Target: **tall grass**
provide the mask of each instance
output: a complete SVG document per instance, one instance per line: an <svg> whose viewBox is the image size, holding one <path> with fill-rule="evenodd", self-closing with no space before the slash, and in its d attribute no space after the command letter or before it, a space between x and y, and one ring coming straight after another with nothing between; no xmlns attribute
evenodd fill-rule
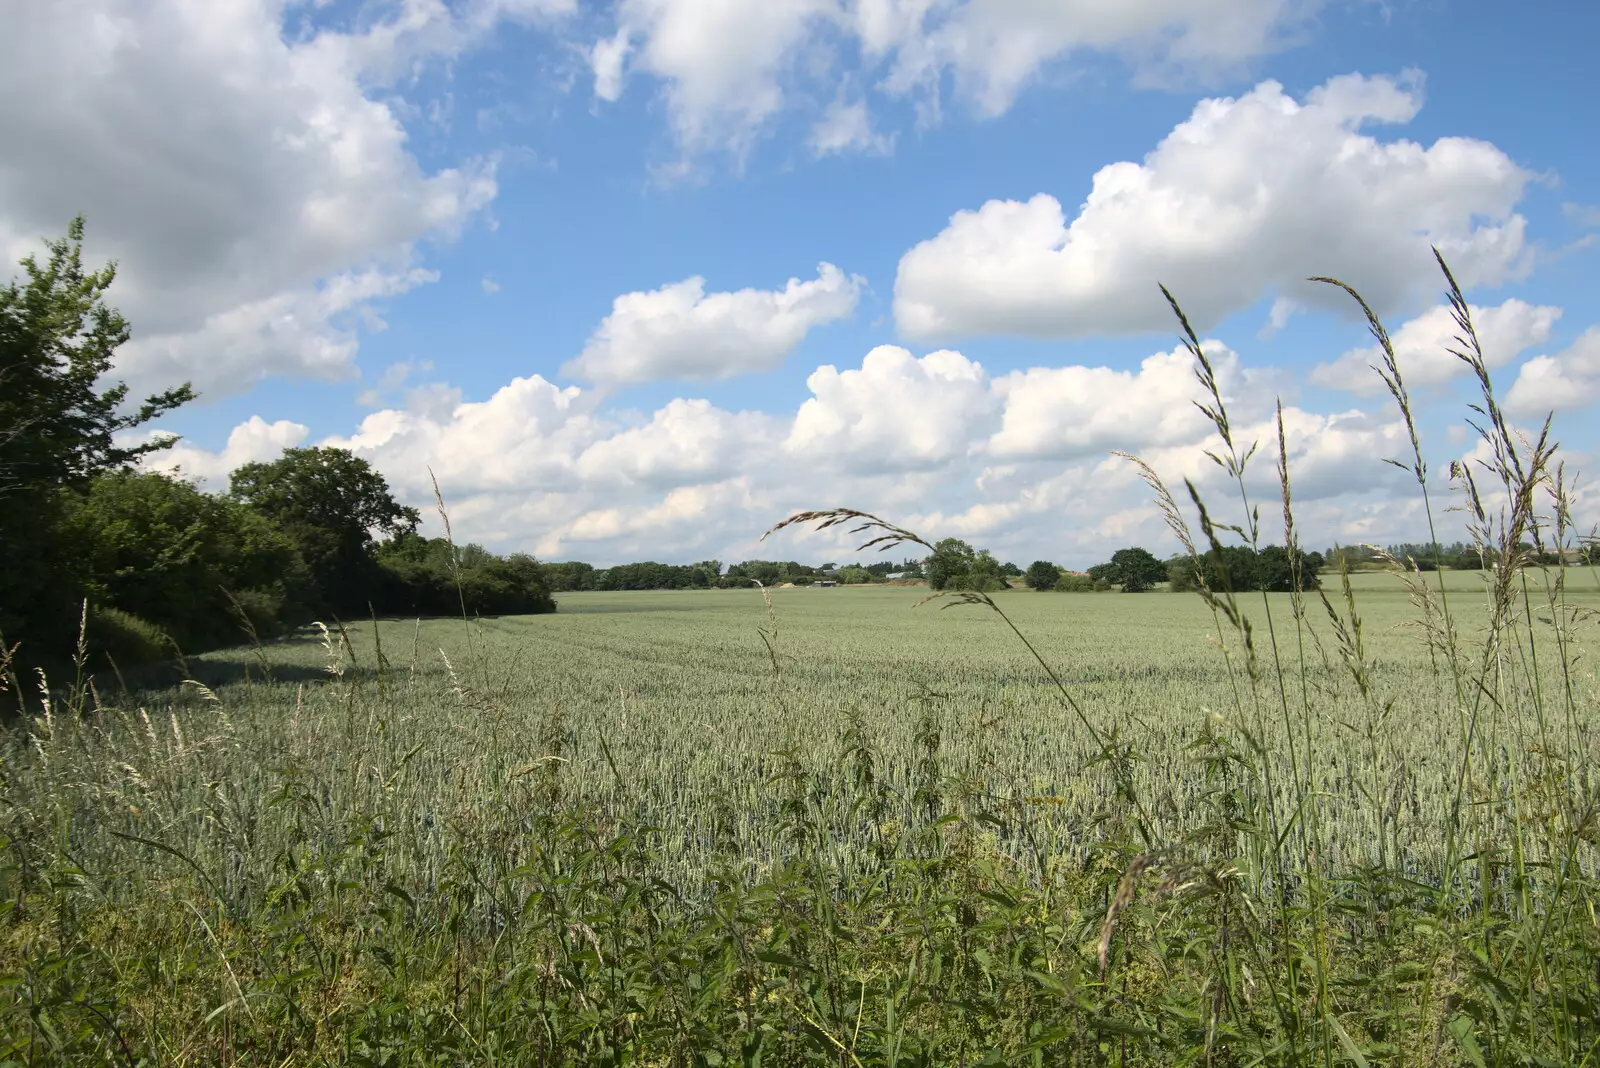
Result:
<svg viewBox="0 0 1600 1068"><path fill-rule="evenodd" d="M1285 545L1297 539L1283 416L1267 445L1239 440L1213 367L1172 296L1240 519L1227 524L1190 483L1181 502L1153 468L1131 458L1191 561L1220 665L1166 691L1159 721L1131 698L1141 665L1109 666L1039 640L1025 595L952 594L938 603L987 613L1032 669L980 650L1009 680L994 691L962 688L955 641L920 654L926 677L851 676L852 665L892 654L893 638L822 666L783 599L763 590L757 650L682 664L692 633L637 670L581 665L571 681L533 675L489 649L548 638L572 661L581 616L543 621L545 631L463 618L455 650L424 651L420 622L397 647L390 623L315 633L316 664L297 663L290 647L258 647L241 681L156 694L120 691L90 673L86 638L69 684L9 678L32 701L0 768L0 1062L151 1064L838 1064L1576 1065L1592 1062L1599 1039L1594 692L1565 565L1542 566L1542 550L1575 544L1567 479L1546 429L1525 439L1500 412L1466 303L1445 268L1463 360L1480 387L1473 418L1487 462L1451 472L1474 539L1492 567L1472 596L1397 559L1425 656L1404 672L1377 653L1355 581L1282 597L1208 586L1205 554L1268 540L1249 466L1276 459ZM1435 540L1434 492L1402 371L1381 322L1361 303L1382 353L1378 370L1410 431L1412 472ZM714 670L732 681L724 707L679 703L677 724L655 723L648 693ZM928 540L862 511L802 512L777 526L851 524L871 549ZM652 654L622 623L588 629L590 665L636 663Z"/></svg>

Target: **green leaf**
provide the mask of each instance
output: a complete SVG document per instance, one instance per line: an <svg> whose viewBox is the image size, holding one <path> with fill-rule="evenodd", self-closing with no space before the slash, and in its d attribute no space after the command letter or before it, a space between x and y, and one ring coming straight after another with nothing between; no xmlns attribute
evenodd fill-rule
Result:
<svg viewBox="0 0 1600 1068"><path fill-rule="evenodd" d="M1331 1015L1326 1018L1338 1039L1341 1046L1359 1068L1369 1068L1368 1062L1357 1046L1336 1017Z"/></svg>
<svg viewBox="0 0 1600 1068"><path fill-rule="evenodd" d="M1478 1068L1487 1068L1485 1057L1474 1033L1472 1019L1464 1015L1456 1015L1447 1024L1447 1029L1471 1062Z"/></svg>

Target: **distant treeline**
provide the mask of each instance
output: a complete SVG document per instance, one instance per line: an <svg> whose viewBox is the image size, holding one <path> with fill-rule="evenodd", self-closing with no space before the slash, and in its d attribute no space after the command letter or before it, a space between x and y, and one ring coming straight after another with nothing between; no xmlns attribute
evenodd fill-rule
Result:
<svg viewBox="0 0 1600 1068"><path fill-rule="evenodd" d="M1068 572L1047 561L1035 561L1024 574L1024 581L1031 589L1061 592L1097 592L1117 589L1128 594L1151 590L1163 583L1173 592L1193 592L1202 579L1211 590L1240 592L1251 590L1284 591L1318 589L1320 582L1318 572L1326 565L1322 554L1299 551L1293 556L1282 546L1267 546L1257 551L1244 545L1208 551L1197 561L1184 554L1163 561L1142 547L1129 547L1116 551L1108 562L1091 566L1086 573Z"/></svg>
<svg viewBox="0 0 1600 1068"><path fill-rule="evenodd" d="M794 561L750 560L723 567L720 560L709 560L687 565L664 564L651 561L621 564L604 569L576 561L547 563L543 565L547 586L552 592L734 588L754 585L775 586L786 584L809 585L823 580L855 585L883 581L892 573L920 579L923 574L920 562L908 560L898 563L879 561L867 566L851 565L839 569L833 562L812 566Z"/></svg>
<svg viewBox="0 0 1600 1068"><path fill-rule="evenodd" d="M1382 553L1369 546L1339 547L1327 549L1324 554L1331 569L1338 570L1342 564L1350 568L1387 566L1385 555L1409 567L1413 565L1421 571L1434 571L1441 567L1453 570L1477 570L1496 566L1499 551L1493 546L1480 547L1460 541L1437 546L1417 543L1402 543L1385 546ZM1519 546L1528 562L1538 565L1556 566L1562 562L1560 554L1551 550L1540 551L1529 542ZM1569 554L1566 563L1590 563L1590 551Z"/></svg>

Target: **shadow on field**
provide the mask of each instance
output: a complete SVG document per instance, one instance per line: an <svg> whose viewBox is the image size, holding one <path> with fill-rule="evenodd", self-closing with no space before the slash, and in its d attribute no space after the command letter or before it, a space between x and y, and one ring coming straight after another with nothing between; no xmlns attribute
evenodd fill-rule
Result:
<svg viewBox="0 0 1600 1068"><path fill-rule="evenodd" d="M310 629L264 643L268 661L264 666L261 655L250 644L210 651L187 658L122 667L109 665L94 666L91 659L91 682L103 694L137 694L173 690L189 679L213 690L248 681L280 683L303 683L328 679L329 675L319 664L283 663L280 652L287 648L310 648L320 644L320 636Z"/></svg>
<svg viewBox="0 0 1600 1068"><path fill-rule="evenodd" d="M187 673L178 663L147 664L117 672L108 669L94 673L94 685L104 693L143 693L172 690L191 680L214 690L248 681L279 683L309 683L330 678L327 672L314 666L274 663L265 668L244 649L237 658L197 660L190 661Z"/></svg>

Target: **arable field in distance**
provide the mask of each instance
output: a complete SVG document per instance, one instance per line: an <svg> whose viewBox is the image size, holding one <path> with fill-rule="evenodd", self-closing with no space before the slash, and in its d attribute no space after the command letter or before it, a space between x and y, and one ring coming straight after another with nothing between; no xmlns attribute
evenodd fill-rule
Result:
<svg viewBox="0 0 1600 1068"><path fill-rule="evenodd" d="M718 834L733 834L741 855L770 857L781 795L769 787L777 753L788 752L818 777L840 767L852 722L882 754L881 778L903 799L914 793L919 730L937 730L942 772L971 778L1000 797L1032 799L1035 829L1051 849L1082 849L1084 823L1107 806L1108 777L1084 772L1100 746L1070 711L1026 646L989 610L926 599L922 587L838 587L770 590L770 614L759 590L565 594L558 614L473 621L378 621L391 714L382 737L395 758L421 744L406 774L441 809L460 790L558 756L564 791L590 805L617 806L672 831L655 850L674 878L696 881ZM1199 597L1158 593L1061 595L1014 591L997 601L1055 671L1093 722L1134 748L1133 776L1164 837L1184 826L1204 785L1192 747L1207 731L1240 716L1211 614ZM1455 768L1439 741L1458 729L1453 708L1436 700L1441 664L1431 662L1403 582L1393 575L1355 575L1371 685L1382 701L1380 747L1367 744L1368 703L1349 679L1320 601L1314 598L1305 653L1316 710L1311 741L1320 754L1328 844L1342 863L1375 858L1377 829L1362 798L1376 763L1394 800L1390 833L1421 862L1442 850L1441 812ZM327 689L326 650L309 638L268 648L265 661L279 681L218 686L220 704L257 722L295 704L305 684ZM320 715L308 724L311 751L274 756L326 776L349 763ZM1269 596L1286 662L1301 657L1288 594ZM375 663L374 624L349 627L350 662L370 671ZM1452 573L1466 627L1483 601L1481 578ZM1592 575L1576 570L1569 577L1572 603L1600 608ZM1287 759L1280 709L1263 719L1264 746ZM1600 664L1586 657L1578 684L1593 705ZM844 854L862 842L842 827L828 845ZM237 652L224 661L243 672L249 661ZM732 826L716 826L719 805ZM1246 608L1262 615L1260 594Z"/></svg>
<svg viewBox="0 0 1600 1068"><path fill-rule="evenodd" d="M1554 611L1534 569L1486 662L1487 590L1480 574L1446 574L1458 645L1455 670L1400 575L1327 578L1326 596L1241 595L1252 641L1197 595L998 592L990 608L896 586L563 595L557 615L422 622L384 619L196 659L177 691L113 692L106 680L15 738L5 763L8 856L2 894L31 920L6 927L15 1059L47 1024L62 1051L148 1050L152 1063L355 1061L361 1063L1515 1063L1493 1034L1540 1033L1551 1050L1594 1042L1594 924L1570 889L1595 877L1593 790L1597 576L1574 568Z"/></svg>

